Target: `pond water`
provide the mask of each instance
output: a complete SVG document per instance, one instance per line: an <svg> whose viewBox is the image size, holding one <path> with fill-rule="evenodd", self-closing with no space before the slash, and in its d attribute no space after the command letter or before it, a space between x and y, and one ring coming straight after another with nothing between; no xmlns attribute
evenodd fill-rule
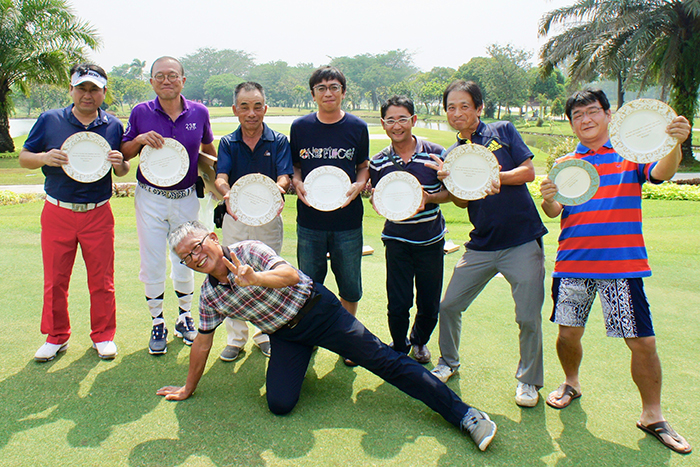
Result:
<svg viewBox="0 0 700 467"><path fill-rule="evenodd" d="M10 136L14 138L15 137L24 135L29 133L29 132L36 121L36 119L9 119L10 132Z"/></svg>

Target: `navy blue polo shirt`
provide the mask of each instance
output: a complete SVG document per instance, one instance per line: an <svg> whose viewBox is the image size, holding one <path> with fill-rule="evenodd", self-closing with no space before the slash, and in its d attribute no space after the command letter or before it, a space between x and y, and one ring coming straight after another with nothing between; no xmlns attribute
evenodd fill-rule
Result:
<svg viewBox="0 0 700 467"><path fill-rule="evenodd" d="M76 133L83 131L90 131L98 134L106 139L112 149L119 150L124 127L117 118L99 109L97 118L86 127L72 113L73 104L65 108L50 110L41 114L32 128L23 146L27 150L33 153L47 152L53 149L60 149L66 139ZM98 181L87 183L79 182L67 176L61 167L44 166L41 169L45 176L44 189L47 194L61 201L73 203L97 203L110 198L112 193L112 169Z"/></svg>
<svg viewBox="0 0 700 467"><path fill-rule="evenodd" d="M466 245L468 249L486 251L496 251L521 245L544 236L547 232L526 185L502 185L498 194L485 197L481 200L469 201L467 208L470 220L474 227L470 234L470 240ZM472 136L472 143L481 145L492 151L501 166L501 171L512 170L534 156L512 123L503 121L486 124L481 121ZM470 143L458 137L458 141L448 149L448 152L457 146Z"/></svg>
<svg viewBox="0 0 700 467"><path fill-rule="evenodd" d="M415 152L407 164L394 152L392 144L373 157L370 162L370 177L373 188L386 175L400 169L392 162L392 158L404 170L417 178L426 192L430 194L439 192L443 185L437 178L437 170L424 166L426 162L434 163L429 154L440 155L444 153L444 148L437 144L415 138L416 144ZM427 203L424 210L403 221L392 221L386 220L382 234L382 239L396 240L419 245L429 245L441 240L445 233L445 222L438 204Z"/></svg>
<svg viewBox="0 0 700 467"><path fill-rule="evenodd" d="M229 178L229 184L232 185L242 176L253 173L261 173L277 181L277 177L283 175L293 175L293 170L290 146L286 136L271 129L263 122L263 132L253 151L244 141L240 125L237 130L221 138L218 151L217 168L217 173L227 174Z"/></svg>

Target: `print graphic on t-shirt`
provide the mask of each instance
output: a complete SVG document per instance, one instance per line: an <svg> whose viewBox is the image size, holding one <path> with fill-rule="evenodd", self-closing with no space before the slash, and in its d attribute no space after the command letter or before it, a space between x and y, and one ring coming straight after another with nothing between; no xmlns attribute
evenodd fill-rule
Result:
<svg viewBox="0 0 700 467"><path fill-rule="evenodd" d="M342 148L335 148L330 147L326 148L304 148L299 150L299 157L302 159L344 159L353 160L355 151L355 148L348 149Z"/></svg>

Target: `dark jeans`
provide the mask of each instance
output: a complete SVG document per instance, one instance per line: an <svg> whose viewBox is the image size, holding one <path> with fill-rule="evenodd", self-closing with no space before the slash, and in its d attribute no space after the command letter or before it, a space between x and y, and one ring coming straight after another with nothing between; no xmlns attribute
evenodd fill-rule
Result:
<svg viewBox="0 0 700 467"><path fill-rule="evenodd" d="M284 327L269 336L272 349L267 374L267 399L270 410L280 416L291 411L298 401L302 385L314 346L320 346L352 360L409 395L420 400L444 417L447 421L458 427L469 407L456 394L421 365L406 355L395 351L382 342L342 307L338 299L321 284L314 284L315 290L321 294L321 299L301 321L292 329Z"/></svg>
<svg viewBox="0 0 700 467"><path fill-rule="evenodd" d="M407 336L410 319L410 310L413 304L414 279L416 294L416 315L410 337L410 345L426 345L438 321L439 307L443 281L444 261L444 240L425 246L393 240L385 240L386 276L386 286L388 301L388 322L395 349L400 352L408 353Z"/></svg>

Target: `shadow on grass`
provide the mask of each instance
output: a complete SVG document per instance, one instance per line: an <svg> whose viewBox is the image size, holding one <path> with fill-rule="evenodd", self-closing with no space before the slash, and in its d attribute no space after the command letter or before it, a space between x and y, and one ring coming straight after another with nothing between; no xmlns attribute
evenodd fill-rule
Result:
<svg viewBox="0 0 700 467"><path fill-rule="evenodd" d="M663 447L655 439L643 439L639 441L639 450L632 449L615 443L597 438L587 429L587 415L582 409L580 405L575 403L563 410L558 411L564 427L557 442L565 457L559 460L556 466L655 466L668 465L672 454L670 450Z"/></svg>
<svg viewBox="0 0 700 467"><path fill-rule="evenodd" d="M266 465L261 453L269 451L282 458L296 458L306 456L314 446L315 438L309 427L313 425L302 418L310 405L315 405L317 388L315 382L320 381L313 368L316 353L312 357L299 403L291 415L282 417L275 416L267 410L267 402L264 394L266 358L258 352L254 353L235 365L217 360L202 379L196 393L186 401L176 402L175 412L179 427L177 439L159 439L147 441L134 447L129 457L130 466L171 466L180 465L191 456L206 456L216 465ZM322 384L328 390L324 395L337 394L333 398L348 400L351 395L354 372L340 370L339 366L344 366L339 359L339 365L323 379L342 379L330 385Z"/></svg>
<svg viewBox="0 0 700 467"><path fill-rule="evenodd" d="M64 354L60 354L55 360L45 363L31 361L20 371L0 383L0 392L3 396L3 415L0 422L0 447L4 447L13 434L25 431L61 420L71 420L74 424L67 436L68 443L75 447L96 447L110 436L114 426L135 421L153 410L159 402L156 398L129 397L126 403L118 403L121 396L152 390L154 373L160 371L159 366L153 364L153 359L145 352L139 352L123 357L119 363L97 375L88 390L81 390L81 384L98 365L111 365L111 362L101 362L93 349L87 349L84 354L65 367L52 371L54 366L59 366ZM138 379L133 378L134 374L140 375Z"/></svg>

